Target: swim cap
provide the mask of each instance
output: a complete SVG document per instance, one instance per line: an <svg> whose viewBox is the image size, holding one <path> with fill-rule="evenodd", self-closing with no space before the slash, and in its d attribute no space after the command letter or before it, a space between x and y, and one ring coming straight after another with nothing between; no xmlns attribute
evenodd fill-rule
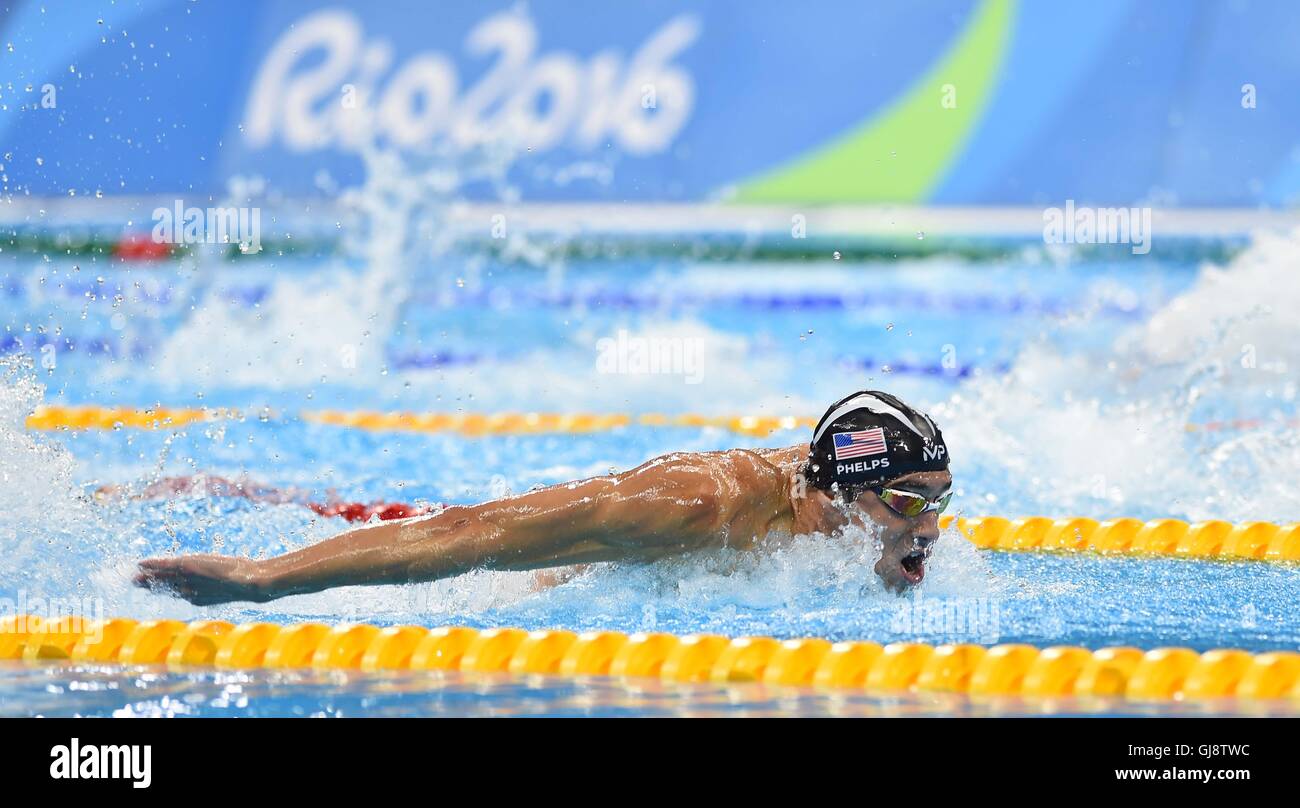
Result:
<svg viewBox="0 0 1300 808"><path fill-rule="evenodd" d="M836 482L842 489L872 487L913 472L945 470L949 465L949 455L941 433L930 417L910 407L894 396L877 391L860 391L833 404L817 424L811 444L806 476L810 484L819 489L828 490Z"/></svg>

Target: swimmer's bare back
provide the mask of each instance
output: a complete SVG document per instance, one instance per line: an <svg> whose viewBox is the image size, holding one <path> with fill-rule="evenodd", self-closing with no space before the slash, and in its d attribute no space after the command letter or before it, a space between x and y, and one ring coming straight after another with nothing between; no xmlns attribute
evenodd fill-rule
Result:
<svg viewBox="0 0 1300 808"><path fill-rule="evenodd" d="M473 506L452 506L434 514L353 529L304 549L263 561L203 554L141 561L136 585L171 592L199 605L238 601L263 602L288 595L315 592L338 586L396 584L438 580L475 569L528 570L602 561L651 560L703 547L724 546L746 547L775 530L798 531L796 475L807 454L806 445L777 450L743 450L665 455L623 473L562 484Z"/></svg>

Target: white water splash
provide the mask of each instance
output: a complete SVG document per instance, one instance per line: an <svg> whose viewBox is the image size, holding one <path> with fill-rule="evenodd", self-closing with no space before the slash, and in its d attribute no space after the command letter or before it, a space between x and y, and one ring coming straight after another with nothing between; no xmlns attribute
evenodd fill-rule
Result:
<svg viewBox="0 0 1300 808"><path fill-rule="evenodd" d="M91 570L86 563L87 558L102 557L113 534L101 520L95 508L75 482L77 460L58 442L25 428L26 419L43 400L44 390L26 356L0 357L0 557L0 590L9 593L22 589L30 597L46 598L78 591L82 596Z"/></svg>
<svg viewBox="0 0 1300 808"><path fill-rule="evenodd" d="M1293 421L1297 414L1296 369L1300 369L1300 325L1292 314L1300 304L1300 287L1293 279L1300 234L1264 235L1226 267L1205 266L1193 287L1170 302L1145 323L1118 335L1106 349L1060 348L1061 339L1041 340L1024 348L1006 377L974 380L934 412L950 443L966 512L1010 515L1175 516L1204 519L1295 521L1300 512L1300 493L1292 484L1300 468L1300 444ZM1257 425L1215 433L1196 426L1217 419L1258 419ZM1085 329L1092 325L1085 319L1062 328Z"/></svg>
<svg viewBox="0 0 1300 808"><path fill-rule="evenodd" d="M359 152L365 163L365 183L340 197L342 243L347 257L298 279L286 274L275 278L268 294L253 310L234 306L217 295L208 295L162 345L156 366L167 383L219 387L301 388L323 383L363 386L378 383L388 372L385 344L397 326L401 307L407 298L413 264L444 254L453 243L451 230L445 226L460 189L469 182L504 183L505 172L514 158L513 149L492 145L473 155L428 154L422 160L368 147ZM199 271L216 272L221 268L211 262Z"/></svg>

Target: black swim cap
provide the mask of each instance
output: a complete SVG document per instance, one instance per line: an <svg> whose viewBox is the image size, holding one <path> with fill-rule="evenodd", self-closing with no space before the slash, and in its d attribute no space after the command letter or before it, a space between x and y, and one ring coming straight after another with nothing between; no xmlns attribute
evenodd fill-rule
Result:
<svg viewBox="0 0 1300 808"><path fill-rule="evenodd" d="M943 470L949 467L948 452L941 433L930 417L910 407L894 396L876 391L861 391L838 401L830 407L815 428L805 475L810 485L828 491L835 482L846 494L852 490L872 487L914 472Z"/></svg>

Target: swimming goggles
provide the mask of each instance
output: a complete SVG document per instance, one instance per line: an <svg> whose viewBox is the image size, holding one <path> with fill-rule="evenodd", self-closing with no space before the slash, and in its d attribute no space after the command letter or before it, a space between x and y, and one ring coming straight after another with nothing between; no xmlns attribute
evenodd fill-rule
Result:
<svg viewBox="0 0 1300 808"><path fill-rule="evenodd" d="M946 509L953 495L952 491L947 491L938 498L933 500L914 493L885 487L870 488L886 506L903 516L913 518L929 511L934 511L941 513Z"/></svg>

